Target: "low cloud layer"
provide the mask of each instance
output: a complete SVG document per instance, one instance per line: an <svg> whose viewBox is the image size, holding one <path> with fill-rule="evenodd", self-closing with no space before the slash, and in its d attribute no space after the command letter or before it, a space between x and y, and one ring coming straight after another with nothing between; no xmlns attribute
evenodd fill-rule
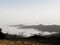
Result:
<svg viewBox="0 0 60 45"><path fill-rule="evenodd" d="M55 34L59 33L58 32L54 32L44 31L40 31L36 29L30 28L22 29L18 29L15 27L3 27L3 28L2 32L5 33L17 35L21 35L25 37L27 37L31 36L35 34L43 36Z"/></svg>

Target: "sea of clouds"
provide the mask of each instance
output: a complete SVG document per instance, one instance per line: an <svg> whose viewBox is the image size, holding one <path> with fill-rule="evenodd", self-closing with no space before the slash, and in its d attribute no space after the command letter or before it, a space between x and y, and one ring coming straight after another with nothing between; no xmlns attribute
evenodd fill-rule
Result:
<svg viewBox="0 0 60 45"><path fill-rule="evenodd" d="M11 27L5 26L3 27L2 28L2 32L5 33L16 35L21 35L25 37L27 37L31 36L35 34L40 34L38 35L44 36L48 35L57 34L59 32L47 32L49 31L42 32L44 31L39 31L36 29L31 28L27 29L18 29L15 27Z"/></svg>

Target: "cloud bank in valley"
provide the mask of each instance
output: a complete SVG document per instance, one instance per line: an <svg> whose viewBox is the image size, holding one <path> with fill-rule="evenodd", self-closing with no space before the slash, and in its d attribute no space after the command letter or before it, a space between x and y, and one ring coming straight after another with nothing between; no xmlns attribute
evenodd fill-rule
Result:
<svg viewBox="0 0 60 45"><path fill-rule="evenodd" d="M41 25L26 25L20 24L22 25L12 25L9 27L14 27L19 30L19 31L23 31L23 35L30 36L35 34L43 36L55 34L56 34L60 33L58 32L59 30L58 29L57 27L57 31L55 30L57 26L58 27L60 27L59 25L46 25L48 26L44 25L39 24ZM21 33L22 32L20 32L20 33Z"/></svg>
<svg viewBox="0 0 60 45"><path fill-rule="evenodd" d="M1 32L5 33L17 35L21 35L25 37L27 37L31 36L35 34L43 36L47 35L56 34L58 33L56 32L52 32L44 31L46 32L40 31L39 31L36 29L31 28L27 29L18 29L14 27L3 27L3 31Z"/></svg>

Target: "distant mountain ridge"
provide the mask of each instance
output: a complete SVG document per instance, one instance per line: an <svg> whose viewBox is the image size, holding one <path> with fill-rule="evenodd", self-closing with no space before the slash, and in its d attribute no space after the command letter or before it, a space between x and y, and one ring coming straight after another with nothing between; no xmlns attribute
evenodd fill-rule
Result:
<svg viewBox="0 0 60 45"><path fill-rule="evenodd" d="M32 25L28 26L30 25L26 25L20 24L22 25L11 25L14 27L18 27L18 29L27 29L31 28L36 29L40 31L44 31L53 32L59 32L60 34L60 25L41 25L43 24L36 25Z"/></svg>

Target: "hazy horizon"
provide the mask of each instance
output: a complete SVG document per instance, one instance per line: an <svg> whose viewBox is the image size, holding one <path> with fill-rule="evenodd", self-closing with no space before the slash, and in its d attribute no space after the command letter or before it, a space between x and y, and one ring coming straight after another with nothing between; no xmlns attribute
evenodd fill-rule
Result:
<svg viewBox="0 0 60 45"><path fill-rule="evenodd" d="M8 25L21 24L33 25L37 24L41 24L48 25L55 24L60 25L60 19L59 21L60 17L60 0L0 0L0 25Z"/></svg>

